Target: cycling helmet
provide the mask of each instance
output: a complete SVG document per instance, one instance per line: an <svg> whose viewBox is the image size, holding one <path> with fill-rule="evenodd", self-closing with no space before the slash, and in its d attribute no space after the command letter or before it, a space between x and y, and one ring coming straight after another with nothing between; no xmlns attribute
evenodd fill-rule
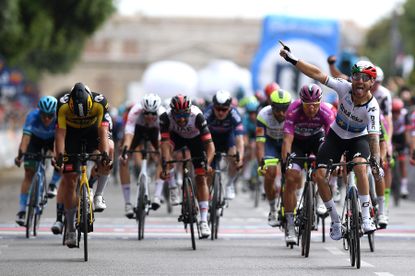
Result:
<svg viewBox="0 0 415 276"><path fill-rule="evenodd" d="M269 84L265 86L264 91L267 97L271 97L270 96L274 91L279 90L279 85L277 83L273 82L269 83Z"/></svg>
<svg viewBox="0 0 415 276"><path fill-rule="evenodd" d="M274 91L271 95L270 100L271 98L271 106L276 108L279 109L287 109L290 104L292 99L291 94L287 91L280 89L278 91Z"/></svg>
<svg viewBox="0 0 415 276"><path fill-rule="evenodd" d="M259 102L257 101L249 101L251 102L247 103L245 107L246 111L246 112L250 113L252 112L256 112L259 106Z"/></svg>
<svg viewBox="0 0 415 276"><path fill-rule="evenodd" d="M308 85L304 85L300 90L300 97L301 101L305 103L320 102L320 101L322 97L322 90L318 85L314 84L310 84Z"/></svg>
<svg viewBox="0 0 415 276"><path fill-rule="evenodd" d="M399 98L393 98L392 101L392 112L400 112L401 109L404 108L404 102Z"/></svg>
<svg viewBox="0 0 415 276"><path fill-rule="evenodd" d="M358 61L357 63L353 65L352 70L352 74L359 73L364 73L370 76L375 80L377 75L376 68L371 62L367 61Z"/></svg>
<svg viewBox="0 0 415 276"><path fill-rule="evenodd" d="M38 103L38 107L41 112L47 114L55 114L56 112L57 104L57 100L55 97L51 96L45 96L41 97Z"/></svg>
<svg viewBox="0 0 415 276"><path fill-rule="evenodd" d="M213 97L212 101L214 105L224 106L229 107L232 101L232 98L229 92L225 90L220 90L216 92L216 93Z"/></svg>
<svg viewBox="0 0 415 276"><path fill-rule="evenodd" d="M144 111L153 113L157 112L161 104L161 100L159 96L151 93L151 94L145 94L142 100L142 106L144 110Z"/></svg>
<svg viewBox="0 0 415 276"><path fill-rule="evenodd" d="M76 83L72 89L71 90L69 97L69 107L72 112L77 116L80 117L86 117L92 108L93 101L92 97L92 93L88 87L82 83Z"/></svg>
<svg viewBox="0 0 415 276"><path fill-rule="evenodd" d="M190 109L192 105L191 101L187 96L180 94L178 94L171 99L170 106L171 110L175 113L190 113Z"/></svg>
<svg viewBox="0 0 415 276"><path fill-rule="evenodd" d="M381 83L384 79L384 74L382 69L378 66L376 66L376 80L375 78L376 82L377 82Z"/></svg>

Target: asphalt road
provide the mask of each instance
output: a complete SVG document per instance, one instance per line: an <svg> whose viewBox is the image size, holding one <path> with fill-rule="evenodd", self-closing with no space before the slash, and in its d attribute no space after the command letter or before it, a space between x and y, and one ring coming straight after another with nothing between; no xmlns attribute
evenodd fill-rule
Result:
<svg viewBox="0 0 415 276"><path fill-rule="evenodd" d="M389 229L376 231L376 252L370 252L366 236L362 238L362 266L360 270L350 266L348 251L343 250L342 241L332 241L326 233L326 242L322 243L321 227L313 233L309 259L302 257L299 247L289 248L285 246L283 233L277 228L271 228L267 224L268 205L263 201L258 208L253 208L253 202L248 193L239 193L236 198L225 211L221 223L218 240L197 240L197 250L191 250L190 234L184 231L182 223L176 222L180 210L176 206L172 214L167 214L165 206L154 212L150 212L147 222L144 241L137 241L137 222L123 217L122 193L119 185L110 183L106 190L105 197L108 207L104 212L96 215L94 230L89 239L89 261L84 263L82 244L80 249L71 249L61 245L61 235L55 236L49 230L55 218L55 199L50 200L41 222L38 236L26 240L24 228L15 226L14 220L18 205L18 196L23 169L0 170L0 275L351 275L414 275L413 264L415 253L415 201L402 201L400 207L391 206Z"/></svg>

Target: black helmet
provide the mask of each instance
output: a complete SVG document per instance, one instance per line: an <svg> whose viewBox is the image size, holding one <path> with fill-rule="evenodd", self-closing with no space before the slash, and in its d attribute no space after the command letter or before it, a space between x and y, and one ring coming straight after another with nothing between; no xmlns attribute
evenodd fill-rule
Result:
<svg viewBox="0 0 415 276"><path fill-rule="evenodd" d="M86 117L92 108L92 94L90 90L87 86L82 83L76 83L72 89L71 90L69 97L69 107L72 112L77 116L80 117Z"/></svg>

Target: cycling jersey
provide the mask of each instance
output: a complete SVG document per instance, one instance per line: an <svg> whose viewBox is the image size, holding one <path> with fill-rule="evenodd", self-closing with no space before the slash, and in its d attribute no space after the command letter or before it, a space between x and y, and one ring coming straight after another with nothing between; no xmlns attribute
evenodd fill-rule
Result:
<svg viewBox="0 0 415 276"><path fill-rule="evenodd" d="M257 128L263 128L265 136L258 136L257 134L257 141L264 142L269 138L276 140L282 140L283 138L283 132L284 120L283 122L279 122L275 117L272 111L271 105L267 105L269 106L264 107L259 113L257 117ZM258 130L257 133L258 135Z"/></svg>
<svg viewBox="0 0 415 276"><path fill-rule="evenodd" d="M355 105L352 100L352 84L346 80L328 77L326 81L325 85L336 91L339 97L339 106L335 122L331 125L331 129L342 139L349 139L370 134L380 134L380 122L379 107L378 103L374 97L364 104L360 105Z"/></svg>
<svg viewBox="0 0 415 276"><path fill-rule="evenodd" d="M160 129L161 137L162 141L170 139L170 132L177 134L180 137L187 139L191 139L196 137L200 135L200 137L203 142L207 142L211 141L211 135L205 119L201 110L192 104L191 108L191 112L186 125L182 127L177 124L173 116L174 116L171 110L169 109L160 115Z"/></svg>
<svg viewBox="0 0 415 276"><path fill-rule="evenodd" d="M211 105L205 110L204 114L210 131L212 135L218 135L232 133L236 135L244 135L244 130L241 116L236 109L232 107L227 116L222 120L217 119L213 109L213 105Z"/></svg>
<svg viewBox="0 0 415 276"><path fill-rule="evenodd" d="M392 106L392 101L391 92L385 87L381 85L379 85L377 90L373 92L374 97L375 97L378 103L383 115L386 116L390 114L391 114Z"/></svg>
<svg viewBox="0 0 415 276"><path fill-rule="evenodd" d="M399 114L399 117L395 120L393 120L393 135L397 135L405 133L405 130L410 127L412 121L413 124L413 122L414 114L410 115L409 113L408 115L408 110L406 108L402 108Z"/></svg>
<svg viewBox="0 0 415 276"><path fill-rule="evenodd" d="M46 126L42 123L40 115L41 113L39 109L38 109L31 111L27 116L23 128L23 132L25 135L32 136L32 135L43 140L45 140L54 139L56 123L56 118L54 118L52 122L47 126Z"/></svg>
<svg viewBox="0 0 415 276"><path fill-rule="evenodd" d="M284 127L284 133L290 134L294 135L295 139L304 140L308 139L308 138L321 132L327 134L330 127L334 120L334 115L331 109L327 104L323 102L320 104L320 108L316 115L312 118L307 117L304 112L302 104L302 101L299 99L291 103L286 112Z"/></svg>
<svg viewBox="0 0 415 276"><path fill-rule="evenodd" d="M105 113L108 112L108 103L106 99L103 95L98 93L92 92L92 96L93 102L91 110L87 116L81 117L77 116L70 110L68 102L69 102L69 94L65 94L64 96L60 98L58 102L57 113L57 127L60 128L65 129L68 127L81 129L96 126L108 126L108 121L105 121L104 118Z"/></svg>
<svg viewBox="0 0 415 276"><path fill-rule="evenodd" d="M125 134L134 134L136 126L140 126L146 128L159 128L159 116L165 112L166 111L164 107L160 106L158 110L158 114L157 118L153 121L149 123L146 123L143 112L144 113L145 112L140 103L136 103L130 110L127 117L126 121L125 130Z"/></svg>
<svg viewBox="0 0 415 276"><path fill-rule="evenodd" d="M249 139L251 140L255 139L256 127L256 121L252 121L250 118L249 113L244 115L242 120L243 122L243 126L246 133Z"/></svg>

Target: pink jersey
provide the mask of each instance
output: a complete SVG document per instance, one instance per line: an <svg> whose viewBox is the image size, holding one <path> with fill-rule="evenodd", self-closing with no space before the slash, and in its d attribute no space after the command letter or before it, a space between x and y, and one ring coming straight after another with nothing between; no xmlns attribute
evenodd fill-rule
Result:
<svg viewBox="0 0 415 276"><path fill-rule="evenodd" d="M284 126L284 133L290 134L294 135L295 139L305 140L309 137L319 133L319 132L323 132L327 133L329 129L335 118L334 114L329 105L323 102L321 102L319 110L315 117L311 118L306 116L303 110L302 103L300 99L299 99L291 103L286 112L286 116Z"/></svg>

